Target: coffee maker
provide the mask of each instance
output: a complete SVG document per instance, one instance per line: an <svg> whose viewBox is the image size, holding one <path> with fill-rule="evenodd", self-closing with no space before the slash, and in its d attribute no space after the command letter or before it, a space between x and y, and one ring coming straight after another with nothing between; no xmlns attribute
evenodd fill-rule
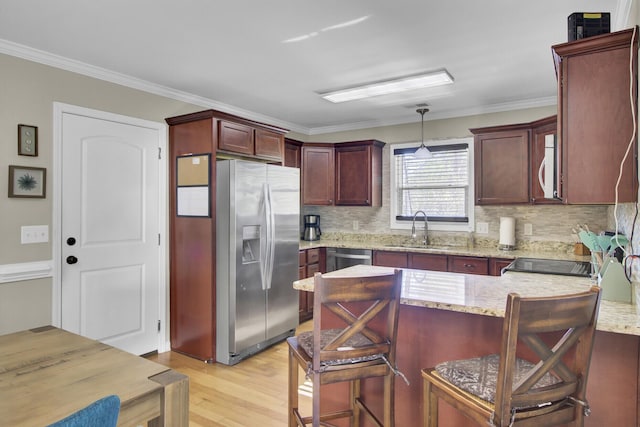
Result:
<svg viewBox="0 0 640 427"><path fill-rule="evenodd" d="M320 222L320 215L304 215L304 225L303 240L310 241L319 240L321 235Z"/></svg>

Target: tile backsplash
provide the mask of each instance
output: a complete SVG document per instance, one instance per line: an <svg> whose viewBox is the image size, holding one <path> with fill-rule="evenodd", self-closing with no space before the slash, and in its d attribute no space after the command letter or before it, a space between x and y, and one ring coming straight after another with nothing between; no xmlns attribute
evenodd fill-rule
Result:
<svg viewBox="0 0 640 427"><path fill-rule="evenodd" d="M483 222L488 224L488 234L473 233L475 240L481 244L493 244L499 240L499 229L500 217L507 216L516 218L516 247L531 248L538 246L571 246L578 241L577 236L571 231L579 224L587 224L591 230L597 233L605 230L614 231L616 223L614 219L614 207L610 205L504 205L500 206L476 206L474 210L475 222ZM383 148L383 206L378 208L364 207L337 207L303 206L301 214L316 214L321 216L321 227L323 232L328 233L366 234L379 235L409 235L409 230L391 230L390 225L390 201L389 156L390 144ZM636 211L634 203L618 205L617 213L619 230L630 238ZM458 242L469 238L468 233L461 233L430 231L430 237L441 242L449 240ZM634 260L633 276L640 280L640 260ZM640 253L640 244L632 241L632 253L636 254ZM525 235L524 230L525 224L531 224L532 231L531 235ZM640 225L635 224L635 235L639 232ZM354 231L354 221L357 221L358 229Z"/></svg>
<svg viewBox="0 0 640 427"><path fill-rule="evenodd" d="M475 206L475 222L485 222L489 224L488 234L475 234L475 239L499 240L499 220L503 215L516 218L516 243L527 244L538 241L543 242L550 242L575 243L578 239L572 232L572 228L576 229L576 224L587 224L593 231L598 232L609 228L609 206ZM332 207L306 206L302 209L304 214L316 214L321 216L321 225L323 232L357 233L368 234L409 234L408 230L391 230L390 225L390 215L388 205L380 208L356 207ZM461 233L430 231L430 235L436 238L446 236L467 235L467 233ZM533 232L531 236L524 236L524 224L531 224ZM358 231L354 230L353 225L354 221L358 221Z"/></svg>

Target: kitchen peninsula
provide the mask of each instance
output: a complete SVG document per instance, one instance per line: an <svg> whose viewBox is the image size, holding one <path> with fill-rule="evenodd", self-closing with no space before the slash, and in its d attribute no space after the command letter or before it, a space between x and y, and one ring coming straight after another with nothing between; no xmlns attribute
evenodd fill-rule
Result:
<svg viewBox="0 0 640 427"><path fill-rule="evenodd" d="M419 369L447 360L466 358L499 351L499 346L506 299L508 292L516 292L525 297L571 293L588 289L592 283L589 279L554 275L522 273L508 273L499 277L404 269L397 351L397 365L410 381L409 387L400 380L396 383L396 425L422 425L422 380ZM592 412L585 422L585 426L637 426L640 329L640 318L634 305L602 301L600 311L587 391ZM392 271L392 268L360 265L329 273L333 276L362 276ZM460 427L468 425L468 420L447 406L441 406L441 427ZM345 401L341 393L347 391L332 384L335 392L323 393L323 405L338 406ZM372 380L363 387L366 399L381 399L381 384ZM293 282L295 289L313 291L313 278Z"/></svg>

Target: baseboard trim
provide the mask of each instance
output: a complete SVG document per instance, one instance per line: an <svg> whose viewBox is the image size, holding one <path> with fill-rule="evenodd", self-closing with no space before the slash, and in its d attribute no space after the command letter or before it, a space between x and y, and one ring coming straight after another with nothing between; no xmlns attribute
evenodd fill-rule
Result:
<svg viewBox="0 0 640 427"><path fill-rule="evenodd" d="M51 277L53 274L53 263L51 259L46 261L40 261L21 263L0 265L0 283L7 283Z"/></svg>

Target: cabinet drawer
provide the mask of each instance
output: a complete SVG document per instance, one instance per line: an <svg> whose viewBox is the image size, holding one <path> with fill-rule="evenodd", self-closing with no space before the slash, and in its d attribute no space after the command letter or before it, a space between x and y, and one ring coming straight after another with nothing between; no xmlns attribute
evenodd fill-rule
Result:
<svg viewBox="0 0 640 427"><path fill-rule="evenodd" d="M299 266L304 266L307 264L306 259L306 251L304 250L300 250L299 253Z"/></svg>
<svg viewBox="0 0 640 427"><path fill-rule="evenodd" d="M489 270L488 265L489 265L488 258L459 256L449 256L448 261L448 271L453 272L471 274L488 275Z"/></svg>
<svg viewBox="0 0 640 427"><path fill-rule="evenodd" d="M309 249L307 250L306 259L306 263L309 264L319 263L320 257L320 252L319 248L314 248L316 249Z"/></svg>
<svg viewBox="0 0 640 427"><path fill-rule="evenodd" d="M435 271L447 271L448 267L447 262L447 255L435 254L413 253L408 253L408 264L409 268L418 269L430 270Z"/></svg>
<svg viewBox="0 0 640 427"><path fill-rule="evenodd" d="M298 279L303 279L307 278L306 273L306 265L305 267L304 265L299 267L299 272Z"/></svg>

